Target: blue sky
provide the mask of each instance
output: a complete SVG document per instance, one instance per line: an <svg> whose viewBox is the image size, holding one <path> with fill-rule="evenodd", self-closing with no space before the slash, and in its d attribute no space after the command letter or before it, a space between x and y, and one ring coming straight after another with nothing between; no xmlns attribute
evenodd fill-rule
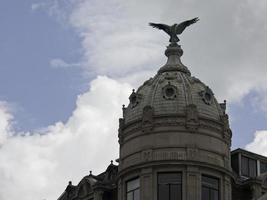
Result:
<svg viewBox="0 0 267 200"><path fill-rule="evenodd" d="M66 25L60 23L48 14L45 10L41 11L36 11L31 9L32 1L5 1L1 3L0 12L0 21L1 25L0 40L1 44L0 49L0 99L9 102L13 108L16 124L14 124L14 128L21 131L27 131L44 127L58 121L66 121L75 107L76 96L89 87L85 83L85 78L82 74L81 68L77 66L69 67L68 69L54 68L49 64L52 59L60 58L70 62L74 63L80 60L82 55L80 39L71 28Z"/></svg>
<svg viewBox="0 0 267 200"><path fill-rule="evenodd" d="M0 7L0 136L0 199L14 200L19 198L23 200L40 199L48 200L57 198L71 179L75 184L92 169L94 174L103 171L110 160L118 158L117 130L122 104L127 104L132 88L136 88L155 73L167 61L163 53L168 42L165 34L147 27L149 22L175 23L198 16L201 20L181 36L181 44L184 51L182 62L190 69L191 73L212 88L215 95L219 102L227 101L227 111L230 118L233 135L232 148L241 147L267 156L267 81L266 77L267 49L267 21L265 16L267 12L267 4L265 0L254 1L250 0L234 1L227 0L213 1L204 1L150 0L146 1L138 0L109 0L105 1L93 0L27 0L23 1L3 0Z"/></svg>

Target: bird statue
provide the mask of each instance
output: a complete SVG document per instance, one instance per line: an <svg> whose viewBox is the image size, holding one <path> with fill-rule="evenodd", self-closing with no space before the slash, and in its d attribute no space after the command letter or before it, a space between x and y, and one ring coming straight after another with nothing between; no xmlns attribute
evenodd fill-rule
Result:
<svg viewBox="0 0 267 200"><path fill-rule="evenodd" d="M154 28L157 28L164 31L165 32L170 36L170 38L169 42L174 43L176 43L180 41L177 35L179 35L184 31L186 27L197 22L200 19L197 17L190 20L185 21L179 24L175 24L171 26L164 24L150 23L148 24Z"/></svg>

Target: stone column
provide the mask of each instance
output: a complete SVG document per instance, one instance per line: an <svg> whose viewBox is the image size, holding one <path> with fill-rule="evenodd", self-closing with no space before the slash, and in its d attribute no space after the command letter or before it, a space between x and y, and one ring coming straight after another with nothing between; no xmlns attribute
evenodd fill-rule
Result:
<svg viewBox="0 0 267 200"><path fill-rule="evenodd" d="M189 167L187 168L186 179L186 199L189 200L200 200L200 192L201 188L200 181L200 175L199 171L197 167Z"/></svg>
<svg viewBox="0 0 267 200"><path fill-rule="evenodd" d="M142 169L141 173L140 182L140 200L152 200L154 199L153 195L153 183L152 179L153 179L152 173L152 169L150 168L144 168L146 169Z"/></svg>
<svg viewBox="0 0 267 200"><path fill-rule="evenodd" d="M118 181L118 191L117 192L118 200L123 200L123 186L122 181L120 178Z"/></svg>
<svg viewBox="0 0 267 200"><path fill-rule="evenodd" d="M227 174L224 178L224 183L222 184L224 184L223 199L227 200L231 200L232 198L232 190L230 177L227 176Z"/></svg>

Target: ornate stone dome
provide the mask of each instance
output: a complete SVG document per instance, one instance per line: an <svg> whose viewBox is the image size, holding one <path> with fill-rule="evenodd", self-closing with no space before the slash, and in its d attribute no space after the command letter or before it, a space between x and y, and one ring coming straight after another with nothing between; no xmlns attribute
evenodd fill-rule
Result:
<svg viewBox="0 0 267 200"><path fill-rule="evenodd" d="M186 66L181 63L180 58L183 53L182 49L178 46L168 46L165 53L168 58L167 63L159 69L158 73L152 78L144 82L144 84L139 87L137 91L133 91L129 98L130 102L128 106L124 110L124 114L125 124L127 124L142 119L145 106L153 108L153 115L156 116L181 115L185 115L188 106L193 105L197 108L198 116L215 120L220 120L222 115L224 114L224 104L219 104L213 94L212 90L206 85L198 79L192 76Z"/></svg>
<svg viewBox="0 0 267 200"><path fill-rule="evenodd" d="M179 45L175 43L171 43L166 49L165 54L168 58L166 64L160 68L155 76L147 81L129 96L129 103L127 107L123 106L123 118L120 119L119 135L120 151L120 160L119 171L144 162L146 151L150 152L151 159L151 164L155 164L155 161L169 159L181 164L180 159L189 162L201 162L222 167L229 170L231 165L229 160L231 140L231 131L229 127L228 117L225 112L226 102L219 104L214 96L212 90L198 79L192 76L187 67L182 64L180 58L184 52ZM190 151L194 152L197 159L191 157ZM172 154L178 156L177 158L172 158Z"/></svg>
<svg viewBox="0 0 267 200"><path fill-rule="evenodd" d="M134 179L140 182L141 190L145 191L141 199L156 199L157 193L156 188L158 177L161 173L178 172L183 178L183 184L188 185L182 189L188 200L199 198L202 177L213 177L217 180L221 180L220 184L225 188L225 192L221 195L220 199L230 200L231 192L231 175L230 156L231 134L228 121L228 117L225 112L226 102L219 104L215 98L212 90L198 79L192 76L189 70L181 62L180 58L183 52L180 46L175 43L171 43L167 48L165 54L168 58L167 63L159 69L156 75L148 80L128 97L130 101L127 107L123 106L123 118L120 119L119 134L120 151L118 171L119 188L118 193L122 200L124 199L124 190L129 181Z"/></svg>

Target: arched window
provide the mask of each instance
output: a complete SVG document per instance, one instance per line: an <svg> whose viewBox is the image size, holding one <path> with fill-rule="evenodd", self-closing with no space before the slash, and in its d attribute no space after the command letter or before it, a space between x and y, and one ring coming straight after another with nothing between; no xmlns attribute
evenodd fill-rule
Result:
<svg viewBox="0 0 267 200"><path fill-rule="evenodd" d="M202 182L201 199L204 200L219 200L219 179L213 177L202 175Z"/></svg>
<svg viewBox="0 0 267 200"><path fill-rule="evenodd" d="M129 200L140 200L140 179L138 178L131 180L127 182L126 187L126 191L127 191L126 195L126 199Z"/></svg>
<svg viewBox="0 0 267 200"><path fill-rule="evenodd" d="M158 200L182 200L182 174L180 173L159 173L158 176Z"/></svg>

